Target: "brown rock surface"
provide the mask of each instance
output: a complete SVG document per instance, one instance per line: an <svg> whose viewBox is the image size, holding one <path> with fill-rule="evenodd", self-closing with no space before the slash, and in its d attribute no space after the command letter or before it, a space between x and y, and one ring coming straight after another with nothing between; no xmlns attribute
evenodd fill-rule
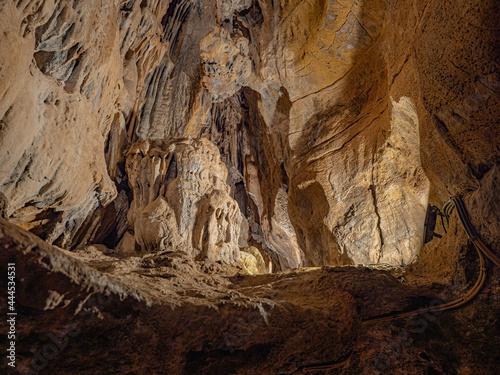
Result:
<svg viewBox="0 0 500 375"><path fill-rule="evenodd" d="M495 50L495 6L463 2L471 24L465 27L452 3L407 6L405 2L333 2L318 1L277 3L241 1L207 1L202 4L179 1L127 2L119 4L43 2L4 3L4 51L17 47L15 58L2 52L2 186L5 216L49 241L68 248L102 240L115 247L123 234L126 204L107 206L128 184L122 156L133 141L167 137L205 136L218 146L228 169L230 190L249 224L248 240L263 250L279 270L302 265L385 262L397 264L408 261L421 248L420 236L429 187L441 199L475 189L483 175L499 160L498 140ZM439 16L450 21L442 32ZM286 199L277 199L280 190L288 193ZM284 228L291 223L295 231ZM485 27L474 27L484 21Z"/></svg>
<svg viewBox="0 0 500 375"><path fill-rule="evenodd" d="M0 254L2 265L15 262L17 279L22 280L16 293L17 329L17 367L23 373L67 374L77 370L79 374L140 373L165 374L201 374L234 373L241 374L302 373L303 366L337 361L352 352L343 373L400 374L403 366L407 374L419 374L427 372L491 374L496 365L496 347L491 340L498 332L498 325L491 332L486 329L496 319L500 306L499 299L487 297L499 286L497 280L489 285L480 299L463 310L436 315L430 314L418 319L361 325L361 319L389 312L410 309L432 300L434 296L449 298L459 293L459 288L435 284L430 288L404 286L388 272L354 267L339 267L254 276L234 275L235 269L215 263L193 261L179 252L119 258L113 252L92 246L72 253L49 245L34 236L0 219L0 244L4 250ZM489 301L488 309L480 308ZM2 371L8 371L4 361ZM2 295L1 304L7 303ZM470 345L477 350L471 353Z"/></svg>
<svg viewBox="0 0 500 375"><path fill-rule="evenodd" d="M220 260L231 264L239 261L239 241L242 217L236 201L229 196L229 186L225 183L227 176L227 169L221 161L218 149L205 138L195 139L187 138L175 141L159 140L138 142L130 147L126 162L126 171L133 194L130 210L128 211L129 227L133 229L136 243L141 249L151 252L181 250L199 258L215 261Z"/></svg>
<svg viewBox="0 0 500 375"><path fill-rule="evenodd" d="M140 8L138 3L128 2L120 9L117 2L102 2L6 1L0 6L2 26L0 117L2 126L0 142L2 169L0 173L1 189L7 200L6 217L39 234L50 243L54 242L65 247L72 247L78 242L77 233L88 217L98 208L106 206L117 194L106 168L104 148L107 138L124 130L120 122L122 109L127 116L132 108L127 108L141 89L143 80L150 70L160 59L164 45L155 31L160 23L148 8ZM130 60L134 60L134 68L124 69L131 66Z"/></svg>
<svg viewBox="0 0 500 375"><path fill-rule="evenodd" d="M1 221L2 267L12 258L18 263L20 278L19 364L29 368L36 348L43 348L50 332L63 335L75 327L81 330L60 356L44 365L41 373L64 374L79 369L81 373L264 374L301 372L307 364L336 361L353 350L349 367L324 373L437 373L489 374L496 372L498 335L498 270L487 264L488 282L478 297L463 308L439 317L422 317L426 328L407 320L384 323L367 328L359 323L364 317L425 305L434 297L448 299L473 285L480 263L454 213L445 234L439 222L436 231L444 236L423 246L421 236L427 203L441 207L450 196L462 195L475 228L494 253L500 254L500 67L500 9L497 1L321 0L246 0L6 1L0 1L0 215L11 223ZM351 266L372 263L388 263L399 281L386 272ZM106 306L90 306L91 295L110 301ZM305 271L302 266L352 265ZM79 311L96 316L88 326ZM246 274L292 270L254 277Z"/></svg>

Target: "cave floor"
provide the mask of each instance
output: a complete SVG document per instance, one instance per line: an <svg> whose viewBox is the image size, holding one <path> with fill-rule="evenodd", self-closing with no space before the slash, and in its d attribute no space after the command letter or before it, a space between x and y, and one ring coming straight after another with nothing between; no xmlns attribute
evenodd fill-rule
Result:
<svg viewBox="0 0 500 375"><path fill-rule="evenodd" d="M17 367L21 373L60 374L288 374L296 373L391 374L493 374L498 362L498 318L500 310L498 272L488 263L489 279L478 297L461 309L363 325L363 319L393 312L406 311L453 298L464 292L463 287L430 283L397 269L390 271L355 266L310 268L260 275L247 275L240 269L215 262L197 262L180 252L121 257L99 245L71 252L47 244L32 234L2 220L0 226L1 264L14 263L16 268L16 329ZM326 363L327 367L313 368Z"/></svg>

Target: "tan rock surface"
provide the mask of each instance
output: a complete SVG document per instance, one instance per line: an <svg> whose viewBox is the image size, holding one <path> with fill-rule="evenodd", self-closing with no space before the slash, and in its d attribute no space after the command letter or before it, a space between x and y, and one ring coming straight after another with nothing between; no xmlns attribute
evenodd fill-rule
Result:
<svg viewBox="0 0 500 375"><path fill-rule="evenodd" d="M110 180L105 160L105 146L112 127L115 138L124 132L121 111L125 110L126 117L132 108L126 108L143 86L142 81L154 65L158 64L164 44L154 29L158 29L159 22L149 9L140 8L138 2L129 9L130 1L120 9L118 2L89 1L85 2L24 1L20 2L3 2L0 8L2 23L2 34L0 59L1 73L0 115L2 127L0 138L0 156L3 166L0 172L0 188L7 200L6 216L24 227L32 230L50 242L55 242L64 247L73 247L78 241L78 231L92 214L108 204L117 194L114 183ZM130 59L134 59L134 68L130 70Z"/></svg>
<svg viewBox="0 0 500 375"><path fill-rule="evenodd" d="M468 290L478 273L479 263L454 213L445 234L439 223L435 230L444 236L422 247L421 232L427 202L441 207L451 195L462 194L476 229L494 253L500 254L499 181L500 152L498 38L500 11L495 1L214 0L46 1L0 1L0 215L30 233L2 222L2 265L13 256L24 279L19 300L26 318L20 327L20 362L27 367L49 331L65 334L65 327L78 326L83 331L62 356L44 366L46 374L73 373L75 365L91 374L116 372L157 373L292 373L308 364L337 360L353 349L347 373L438 373L491 374L497 368L498 306L498 273L488 262L486 288L472 302L454 312L421 320L388 322L367 330L359 324L362 317L422 306L436 296L448 300ZM385 272L352 267L305 270L251 277L244 274L313 266L383 262L401 265L419 253L418 262L394 269L399 281ZM113 295L108 311L86 304L94 290L99 297ZM96 312L96 323L86 327L75 311ZM77 250L74 254L46 244ZM129 350L137 342L146 343L135 350ZM409 346L401 334L413 339Z"/></svg>
<svg viewBox="0 0 500 375"><path fill-rule="evenodd" d="M129 226L133 231L137 243L141 249L151 252L181 250L201 259L207 259L211 261L222 260L229 263L239 262L239 241L242 217L236 201L229 196L229 187L225 182L227 178L227 169L221 161L218 149L205 138L194 139L187 138L174 141L166 139L140 142L132 145L127 157L126 169L133 195L131 207L128 212Z"/></svg>
<svg viewBox="0 0 500 375"><path fill-rule="evenodd" d="M427 193L442 199L477 188L480 180L498 160L498 126L497 70L494 65L496 8L487 3L463 2L471 24L460 22L459 9L450 2L429 5L386 2L382 0L368 2L288 1L276 4L254 1L209 1L195 5L183 0L115 3L82 2L4 3L1 9L3 15L1 103L2 185L5 216L50 241L69 248L89 242L106 241L115 247L124 232L124 203L106 207L119 191L128 192L123 153L133 141L167 137L205 136L218 146L229 172L230 196L240 191L240 209L249 225L248 241L262 249L278 269L310 264L405 262L419 250L421 225ZM286 207L295 233L289 235L275 214ZM280 191L288 192L286 203L277 197ZM443 31L439 16L449 21ZM15 56L7 52L16 48Z"/></svg>

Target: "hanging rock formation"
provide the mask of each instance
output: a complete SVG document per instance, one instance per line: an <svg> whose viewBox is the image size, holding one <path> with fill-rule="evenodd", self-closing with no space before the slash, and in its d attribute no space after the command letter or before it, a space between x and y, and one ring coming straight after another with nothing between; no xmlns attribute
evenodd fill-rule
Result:
<svg viewBox="0 0 500 375"><path fill-rule="evenodd" d="M457 27L438 38L444 47L433 53L439 13L456 24L456 9L451 3L410 5L380 0L367 2L309 1L178 1L76 2L6 2L1 9L5 22L2 46L20 51L15 57L2 54L1 144L4 167L0 173L4 216L54 244L69 248L101 242L115 248L125 234L130 196L124 155L134 142L187 136L207 138L218 147L228 172L229 195L237 201L244 219L243 237L279 269L308 265L386 262L396 264L407 262L419 249L425 210L428 198L439 200L477 188L479 179L498 161L499 150L487 139L498 138L494 69L492 64L494 12L485 4L463 3L474 25L480 20L492 28ZM456 46L457 37L479 41Z"/></svg>
<svg viewBox="0 0 500 375"><path fill-rule="evenodd" d="M221 260L227 263L236 263L239 259L239 241L242 218L237 202L229 196L229 187L225 182L227 178L227 169L221 161L218 149L207 140L202 138L195 140L188 138L175 141L163 140L142 141L131 146L126 161L126 170L133 193L133 198L128 215L128 225L133 230L135 241L141 249L151 252L172 251L181 250L196 258L212 260Z"/></svg>
<svg viewBox="0 0 500 375"><path fill-rule="evenodd" d="M499 1L447 0L109 0L5 0L0 2L0 237L2 266L16 261L19 312L18 361L21 370L51 374L83 373L252 374L299 373L312 364L343 362L345 374L400 374L402 367L410 374L493 374L498 368L498 270L486 262L487 280L480 295L459 309L434 316L364 325L363 318L423 306L439 298L447 301L467 292L474 283L481 266L455 213L451 216L445 232L438 220L436 232L443 236L423 246L421 237L427 204L441 207L451 196L462 195L477 232L496 255L500 253L500 134ZM56 360L42 350L53 333L72 338ZM90 326L80 314L95 316ZM0 372L11 370L2 361ZM390 272L372 268L389 266ZM92 306L92 297L102 300Z"/></svg>

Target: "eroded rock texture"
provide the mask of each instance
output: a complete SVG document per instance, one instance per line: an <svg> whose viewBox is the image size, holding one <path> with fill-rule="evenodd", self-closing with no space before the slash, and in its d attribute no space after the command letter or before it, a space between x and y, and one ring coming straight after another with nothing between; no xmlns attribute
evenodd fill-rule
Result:
<svg viewBox="0 0 500 375"><path fill-rule="evenodd" d="M225 182L227 178L227 169L220 159L220 153L214 145L204 138L194 140L189 138L173 142L167 140L143 141L133 145L129 151L126 162L126 170L133 193L133 198L128 215L128 223L134 234L136 243L141 249L154 252L183 250L195 258L201 258L211 260L221 260L227 263L236 263L239 259L239 241L242 218L237 202L229 196L229 187Z"/></svg>
<svg viewBox="0 0 500 375"><path fill-rule="evenodd" d="M327 267L306 272L301 271L253 276L234 275L234 270L216 263L194 261L180 252L120 258L108 250L107 256L99 246L90 246L72 253L52 246L0 219L0 244L4 250L0 254L1 263L16 262L18 277L25 279L17 291L18 328L17 345L18 349L17 368L21 373L64 374L77 372L81 374L137 373L160 374L303 374L306 366L350 360L340 368L323 371L327 373L366 374L400 374L403 368L407 374L437 373L494 374L497 363L498 325L494 325L500 306L500 300L491 296L498 284L498 272L479 300L462 310L413 319L365 325L361 319L389 312L415 308L438 297L445 299L457 296L464 286L435 284L430 287L407 287L388 272L354 267ZM2 371L9 371L2 361Z"/></svg>
<svg viewBox="0 0 500 375"><path fill-rule="evenodd" d="M389 322L371 329L360 326L362 317L419 306L436 296L452 298L441 289L451 284L456 295L473 285L479 262L454 214L445 234L439 223L436 231L444 236L423 246L421 236L427 203L441 207L450 196L462 195L477 231L493 252L500 253L500 132L499 10L498 1L342 0L107 0L0 1L0 215L11 224L2 223L2 260L15 259L25 280L19 303L27 320L20 327L20 363L28 369L34 351L59 321L82 329L82 340L74 340L63 359L51 362L39 371L54 374L71 372L73 364L83 369L81 354L98 332L104 332L92 352L109 366L84 367L88 373L235 373L256 374L301 372L306 364L339 360L352 350L353 356L345 373L397 373L403 367L410 373L494 373L498 356L489 349L497 344L498 273L487 264L489 279L482 294L466 307L447 316L447 320L432 320L420 334L408 321L393 324L411 336L414 345L393 350L388 343L400 340ZM365 265L387 263L407 272L398 281L387 273L354 268L297 271L252 277L241 274L283 271L308 266ZM86 304L92 288L98 296L112 296L109 310L98 308L98 324L84 327L77 311L97 311ZM134 341L148 343L136 353L128 350ZM247 328L251 331L235 341L228 337ZM394 367L376 365L381 353Z"/></svg>
<svg viewBox="0 0 500 375"><path fill-rule="evenodd" d="M1 114L2 120L1 145L3 167L1 173L2 191L6 198L6 217L40 235L49 242L71 248L78 243L79 230L96 210L109 204L118 193L112 179L121 151L115 143L105 154L104 148L111 137L116 137L116 143L120 145L121 135L125 133L124 114L130 113L139 94L144 87L142 82L161 57L168 43L163 42L159 31L162 27L150 8L138 4L113 2L47 1L5 1L1 6L2 31ZM108 156L109 171L105 165Z"/></svg>
<svg viewBox="0 0 500 375"><path fill-rule="evenodd" d="M228 170L229 195L237 201L248 228L243 228L245 240L259 249L279 269L308 265L387 262L400 265L419 251L424 214L429 195L439 200L475 189L484 174L499 160L497 125L498 107L495 25L498 8L489 3L464 2L460 7L448 2L426 4L384 1L190 1L75 2L5 2L2 7L3 30L2 51L2 191L6 217L47 240L67 248L103 241L114 248L124 235L131 196L124 155L135 141L191 136L208 138L218 147ZM467 13L469 21L461 22L461 13ZM7 52L15 48L15 56Z"/></svg>

